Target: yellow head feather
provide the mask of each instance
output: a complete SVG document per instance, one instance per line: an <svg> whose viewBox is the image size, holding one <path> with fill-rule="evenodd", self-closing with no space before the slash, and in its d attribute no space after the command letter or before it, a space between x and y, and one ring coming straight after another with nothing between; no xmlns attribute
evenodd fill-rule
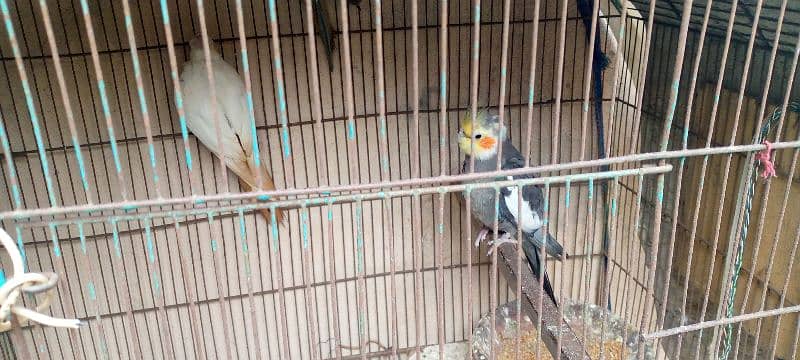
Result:
<svg viewBox="0 0 800 360"><path fill-rule="evenodd" d="M461 119L461 129L466 136L472 136L473 128L473 124L476 129L481 129L486 130L486 124L488 116L488 112L485 108L477 111L476 115L474 120L472 119L471 112Z"/></svg>
<svg viewBox="0 0 800 360"><path fill-rule="evenodd" d="M460 149L466 154L482 159L490 157L496 153L497 145L501 143L504 139L505 133L505 127L497 122L496 116L491 116L486 108L478 111L474 120L470 114L461 119L460 123L461 127L458 141Z"/></svg>
<svg viewBox="0 0 800 360"><path fill-rule="evenodd" d="M461 130L465 136L470 137L471 137L472 133L472 122L467 118L465 119L462 119L461 126Z"/></svg>

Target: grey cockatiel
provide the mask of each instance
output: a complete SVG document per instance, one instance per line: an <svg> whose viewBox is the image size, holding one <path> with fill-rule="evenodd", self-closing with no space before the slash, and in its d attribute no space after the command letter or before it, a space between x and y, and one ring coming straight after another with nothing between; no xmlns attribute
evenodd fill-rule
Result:
<svg viewBox="0 0 800 360"><path fill-rule="evenodd" d="M211 97L202 39L198 36L190 42L190 57L184 65L180 76L187 127L214 155L223 158L227 166L238 176L245 191L276 189L262 159L260 168L256 166L253 154L253 140L250 117L247 102L245 86L242 79L234 67L227 63L211 46L210 51L211 64L216 94L216 113L219 120L220 134L217 134L211 105ZM271 223L271 215L268 210L261 210L266 222ZM280 210L276 210L275 218L279 222L283 221ZM261 184L257 184L259 171L261 176ZM222 140L221 144L218 143L218 138Z"/></svg>
<svg viewBox="0 0 800 360"><path fill-rule="evenodd" d="M546 253L560 260L563 254L563 248L552 236L544 233L542 217L544 201L543 191L535 185L522 186L522 204L519 204L518 187L504 187L500 189L498 216L498 230L503 236L491 246L507 242L515 242L517 226L521 226L523 237L522 247L535 276L539 277L544 272L544 291L556 302L553 290L545 269L541 267L538 248L544 245ZM469 171L470 157L475 157L475 172L488 172L497 170L498 148L502 145L502 154L501 169L505 170L524 167L524 158L507 137L505 126L499 122L499 116L482 109L473 121L467 116L462 121L458 136L459 147L467 155L462 167L462 174ZM494 225L495 217L495 190L491 188L471 189L470 196L472 213L484 226L477 236L476 246L483 240ZM508 179L521 179L534 177L532 175L521 175ZM484 179L477 182L487 182L493 179Z"/></svg>

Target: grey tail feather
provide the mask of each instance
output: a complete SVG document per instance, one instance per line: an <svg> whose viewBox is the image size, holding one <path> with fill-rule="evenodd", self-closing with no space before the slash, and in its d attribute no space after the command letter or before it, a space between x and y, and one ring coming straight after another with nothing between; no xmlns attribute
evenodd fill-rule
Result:
<svg viewBox="0 0 800 360"><path fill-rule="evenodd" d="M543 289L557 307L558 305L552 285L545 269L541 268L539 255L540 255L539 249L531 242L523 242L523 250L533 273L537 280L544 274L543 285Z"/></svg>
<svg viewBox="0 0 800 360"><path fill-rule="evenodd" d="M545 246L546 253L559 259L560 261L562 258L564 253L562 245L551 235L547 232L545 240L543 233L543 228L541 228L534 232L532 236L535 244L539 246Z"/></svg>
<svg viewBox="0 0 800 360"><path fill-rule="evenodd" d="M360 11L361 9L361 5L360 7L361 0L349 0L349 3L354 6Z"/></svg>
<svg viewBox="0 0 800 360"><path fill-rule="evenodd" d="M558 307L558 303L550 280L549 277L545 271L543 285L543 288L545 292L552 300L556 307Z"/></svg>
<svg viewBox="0 0 800 360"><path fill-rule="evenodd" d="M325 10L318 1L313 1L313 9L315 13L315 17L317 18L317 30L324 46L329 67L329 71L333 72L333 58L332 54L333 50L333 42L332 35L333 31L330 24L328 23L329 19Z"/></svg>

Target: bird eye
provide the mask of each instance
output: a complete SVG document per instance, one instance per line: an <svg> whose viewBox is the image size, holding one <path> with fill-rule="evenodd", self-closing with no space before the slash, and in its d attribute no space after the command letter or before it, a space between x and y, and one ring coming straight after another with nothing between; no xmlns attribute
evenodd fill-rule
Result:
<svg viewBox="0 0 800 360"><path fill-rule="evenodd" d="M481 139L482 135L481 134L477 134L476 136L475 134L475 139Z"/></svg>

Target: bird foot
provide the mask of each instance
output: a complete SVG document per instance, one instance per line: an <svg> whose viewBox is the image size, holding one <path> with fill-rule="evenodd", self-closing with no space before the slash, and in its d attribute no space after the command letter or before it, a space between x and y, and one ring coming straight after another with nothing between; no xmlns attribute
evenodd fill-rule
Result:
<svg viewBox="0 0 800 360"><path fill-rule="evenodd" d="M510 243L517 244L517 242L513 237L512 235L508 233L504 233L501 237L496 240L488 242L489 248L487 255L491 255L494 250L501 245L505 243Z"/></svg>
<svg viewBox="0 0 800 360"><path fill-rule="evenodd" d="M489 229L485 227L478 232L474 245L476 248L479 247L480 243L486 238L489 233Z"/></svg>

